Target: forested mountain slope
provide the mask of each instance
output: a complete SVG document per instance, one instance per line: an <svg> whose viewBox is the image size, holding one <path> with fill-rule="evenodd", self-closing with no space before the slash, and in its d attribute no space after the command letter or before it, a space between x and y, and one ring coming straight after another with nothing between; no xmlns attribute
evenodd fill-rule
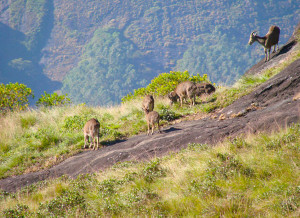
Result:
<svg viewBox="0 0 300 218"><path fill-rule="evenodd" d="M94 105L107 105L120 102L121 97L134 89L144 86L160 73L172 70L188 71L192 73L208 74L211 81L223 84L230 84L248 68L264 55L261 45L254 44L250 48L247 44L250 32L257 29L260 35L264 35L272 24L278 25L281 29L280 44L284 44L300 19L299 0L238 1L228 1L222 0L209 1L195 0L154 1L137 0L80 0L76 1L42 0L0 0L0 80L5 83L18 81L26 83L35 90L37 95L44 90L61 90L69 95L75 103L85 102Z"/></svg>

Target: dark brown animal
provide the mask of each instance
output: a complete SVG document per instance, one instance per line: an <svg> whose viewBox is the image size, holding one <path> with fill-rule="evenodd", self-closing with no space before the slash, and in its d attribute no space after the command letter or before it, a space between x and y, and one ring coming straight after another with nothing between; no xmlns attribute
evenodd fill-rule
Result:
<svg viewBox="0 0 300 218"><path fill-rule="evenodd" d="M196 92L196 96L198 96L198 97L202 95L202 94L206 94L208 95L214 92L215 92L216 89L215 88L212 84L208 83L196 83L196 88L197 86Z"/></svg>
<svg viewBox="0 0 300 218"><path fill-rule="evenodd" d="M176 93L177 92L173 91L168 94L168 98L170 99L171 103L172 105L173 103L178 101L179 97Z"/></svg>
<svg viewBox="0 0 300 218"><path fill-rule="evenodd" d="M142 104L142 108L143 110L147 109L149 112L153 111L154 107L154 99L152 95L146 95L143 100Z"/></svg>
<svg viewBox="0 0 300 218"><path fill-rule="evenodd" d="M177 101L178 97L180 100L181 106L182 108L183 100L184 98L188 97L191 101L191 105L195 105L195 98L196 86L193 82L189 81L184 81L186 82L180 82L182 83L178 84L175 90L168 94L168 98L171 100L171 104Z"/></svg>
<svg viewBox="0 0 300 218"><path fill-rule="evenodd" d="M160 134L161 132L159 122L160 118L159 113L155 111L149 111L146 109L144 110L145 114L148 127L147 135L151 134L150 133L150 124L152 128L151 136L152 135L153 135L154 130L156 122L158 126L158 130Z"/></svg>
<svg viewBox="0 0 300 218"><path fill-rule="evenodd" d="M264 47L265 55L265 61L271 60L270 59L270 51L272 46L274 46L274 48L273 52L277 51L276 50L276 44L277 46L277 50L279 49L278 45L280 33L280 28L277 26L274 25L270 27L268 32L265 36L261 37L257 35L257 31L254 31L250 34L250 38L248 44L251 45L256 41Z"/></svg>
<svg viewBox="0 0 300 218"><path fill-rule="evenodd" d="M92 139L90 143L90 148L92 148L93 143L94 145L93 149L94 151L96 147L96 143L95 140L97 140L97 150L99 147L99 140L100 124L98 120L93 118L86 122L83 130L84 134L85 146L89 143L89 137L93 138Z"/></svg>

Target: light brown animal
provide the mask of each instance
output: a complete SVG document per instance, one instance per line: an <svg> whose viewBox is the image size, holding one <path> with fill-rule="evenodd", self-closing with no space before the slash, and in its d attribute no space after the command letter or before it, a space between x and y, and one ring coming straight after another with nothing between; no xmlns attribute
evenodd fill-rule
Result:
<svg viewBox="0 0 300 218"><path fill-rule="evenodd" d="M153 111L154 107L154 99L152 95L146 95L143 100L142 104L142 108L143 110L147 109L149 112Z"/></svg>
<svg viewBox="0 0 300 218"><path fill-rule="evenodd" d="M194 105L195 105L195 96L197 87L196 86L193 82L189 81L184 81L186 82L180 82L182 83L178 84L175 90L168 94L169 99L171 100L171 104L177 101L178 97L180 100L181 106L182 108L183 100L184 98L188 97L191 101L191 106Z"/></svg>
<svg viewBox="0 0 300 218"><path fill-rule="evenodd" d="M150 124L152 128L151 136L152 135L153 135L154 130L156 122L158 126L158 130L160 134L161 132L159 122L160 118L159 113L155 111L149 111L146 109L144 110L145 114L148 127L147 135L151 134L150 133Z"/></svg>
<svg viewBox="0 0 300 218"><path fill-rule="evenodd" d="M277 51L276 50L276 44L277 46L277 50L279 49L278 45L280 33L280 28L277 26L274 25L270 27L268 32L265 36L261 37L257 35L257 31L254 31L250 34L250 38L248 44L251 45L256 41L264 47L265 55L265 61L271 60L270 59L270 51L272 46L274 46L274 48L273 52Z"/></svg>
<svg viewBox="0 0 300 218"><path fill-rule="evenodd" d="M93 150L95 150L96 146L96 140L97 142L97 150L99 147L99 140L100 124L98 120L93 118L86 122L83 130L84 134L85 146L89 143L89 137L93 138L92 139L90 143L90 147L88 148L92 148L93 143L94 145Z"/></svg>
<svg viewBox="0 0 300 218"><path fill-rule="evenodd" d="M208 95L214 92L215 92L216 89L215 88L212 84L208 83L196 83L196 88L197 86L196 92L196 96L198 96L198 97L202 95L202 94L206 94Z"/></svg>

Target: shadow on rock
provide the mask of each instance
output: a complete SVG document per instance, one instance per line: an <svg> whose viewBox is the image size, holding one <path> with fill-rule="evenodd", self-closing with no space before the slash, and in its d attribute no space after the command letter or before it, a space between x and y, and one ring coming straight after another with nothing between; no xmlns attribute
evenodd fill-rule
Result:
<svg viewBox="0 0 300 218"><path fill-rule="evenodd" d="M111 146L118 143L124 142L127 140L123 139L115 139L117 140L109 141L103 141L102 140L101 145L106 146Z"/></svg>
<svg viewBox="0 0 300 218"><path fill-rule="evenodd" d="M176 131L181 130L181 129L173 127L170 128L162 131L162 132L167 133Z"/></svg>

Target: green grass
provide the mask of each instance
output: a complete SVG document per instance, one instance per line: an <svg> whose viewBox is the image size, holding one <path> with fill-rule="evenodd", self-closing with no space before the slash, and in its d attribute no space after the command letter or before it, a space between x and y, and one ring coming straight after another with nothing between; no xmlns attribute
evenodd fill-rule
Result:
<svg viewBox="0 0 300 218"><path fill-rule="evenodd" d="M61 107L51 108L53 109L42 108L38 110L32 110L18 113L14 112L0 118L0 150L2 151L0 155L0 178L43 169L51 166L76 153L81 152L84 143L82 130L84 125L87 120L93 117L97 118L101 124L101 140L102 144L132 135L137 134L146 129L146 122L143 118L144 116L141 110L137 110L138 106L131 103L131 105L115 107L116 108L93 108L82 105Z"/></svg>
<svg viewBox="0 0 300 218"><path fill-rule="evenodd" d="M13 194L3 193L0 196L2 215L7 217L23 215L27 217L47 216L114 216L118 217L129 216L165 216L176 217L180 216L227 217L299 217L300 191L299 187L300 143L300 124L295 124L289 128L272 134L261 134L232 139L213 147L201 144L190 144L188 148L165 157L153 159L147 163L127 162L116 164L112 168L98 174L86 175L73 180L65 177L33 185Z"/></svg>

